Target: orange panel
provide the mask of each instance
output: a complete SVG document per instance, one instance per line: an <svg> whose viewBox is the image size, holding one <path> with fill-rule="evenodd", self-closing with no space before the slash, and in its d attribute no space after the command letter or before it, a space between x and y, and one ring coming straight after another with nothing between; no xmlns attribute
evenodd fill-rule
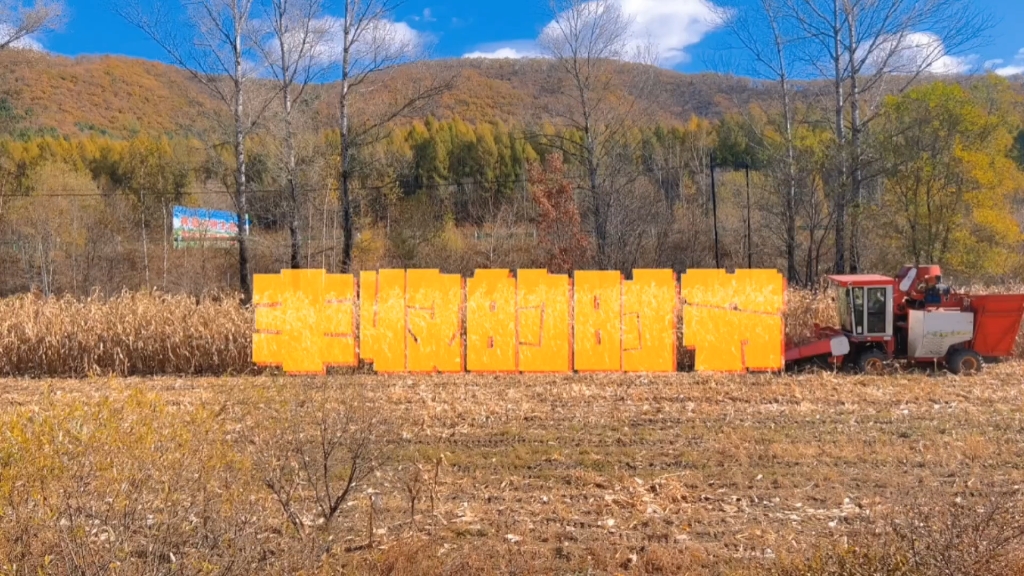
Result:
<svg viewBox="0 0 1024 576"><path fill-rule="evenodd" d="M376 291L364 291L374 284L368 275L363 276L363 292L360 300L361 312L361 321L360 337L364 359L372 359L375 372L388 373L403 372L406 368L406 338L405 298L406 278L404 270L381 270L376 276Z"/></svg>
<svg viewBox="0 0 1024 576"><path fill-rule="evenodd" d="M633 280L623 282L623 343L623 369L627 372L675 372L677 367L676 345L677 303L675 276L672 270L633 270Z"/></svg>
<svg viewBox="0 0 1024 576"><path fill-rule="evenodd" d="M466 333L467 339L467 369L472 372L516 372L516 282L509 270L476 270L474 277L467 281Z"/></svg>
<svg viewBox="0 0 1024 576"><path fill-rule="evenodd" d="M622 277L618 271L577 271L574 277L574 350L575 370L583 372L616 372L621 370L622 290Z"/></svg>
<svg viewBox="0 0 1024 576"><path fill-rule="evenodd" d="M750 370L778 371L784 369L784 327L782 318L785 290L785 279L776 270L739 270L733 275L721 270L691 270L682 277L681 285L684 302L684 345L696 350L696 369L700 371L731 372Z"/></svg>
<svg viewBox="0 0 1024 576"><path fill-rule="evenodd" d="M407 369L412 372L441 372L450 373L463 371L461 328L462 277L458 275L443 275L437 270L408 270L407 275L406 306L407 322Z"/></svg>
<svg viewBox="0 0 1024 576"><path fill-rule="evenodd" d="M354 275L343 275L327 274L324 280L323 297L324 307L320 317L320 331L324 336L322 347L322 356L327 366L343 366L350 367L358 365L356 346L355 316L356 294Z"/></svg>
<svg viewBox="0 0 1024 576"><path fill-rule="evenodd" d="M256 331L253 347L254 362L263 365L279 365L288 374L323 374L327 365L353 365L355 360L355 339L351 328L352 306L352 277L328 275L322 270L285 270L279 275L254 275L254 302L256 306ZM330 285L332 304L328 307L325 289ZM349 324L347 330L343 325L346 307Z"/></svg>
<svg viewBox="0 0 1024 576"><path fill-rule="evenodd" d="M282 295L283 319L282 331L287 352L283 359L282 368L288 374L321 374L325 371L320 355L322 336L317 332L323 299L323 279L326 274L324 270L285 270L281 272L285 291Z"/></svg>
<svg viewBox="0 0 1024 576"><path fill-rule="evenodd" d="M551 275L545 270L522 270L518 272L517 287L518 365L521 372L571 372L569 298L569 277L565 275Z"/></svg>

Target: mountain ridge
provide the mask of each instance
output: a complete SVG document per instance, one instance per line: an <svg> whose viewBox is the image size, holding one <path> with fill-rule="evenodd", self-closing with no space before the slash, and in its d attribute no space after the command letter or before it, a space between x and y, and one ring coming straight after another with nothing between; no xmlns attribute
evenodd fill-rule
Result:
<svg viewBox="0 0 1024 576"><path fill-rule="evenodd" d="M0 98L7 99L9 117L31 132L71 137L95 134L124 138L139 134L192 134L209 129L224 110L186 70L161 62L117 55L65 56L18 50L0 52ZM381 82L395 86L420 78L451 74L457 79L453 88L421 109L421 114L441 118L459 117L468 122L500 121L533 126L549 119L557 95L555 62L543 59L523 60L443 59L417 62L392 69ZM686 121L693 115L715 119L728 110L742 108L766 96L766 88L751 79L708 73L690 75L654 68L651 89L642 95L651 111L650 122ZM335 81L312 86L310 93L321 118L336 115L335 104L340 87ZM633 64L618 64L614 73L625 75Z"/></svg>

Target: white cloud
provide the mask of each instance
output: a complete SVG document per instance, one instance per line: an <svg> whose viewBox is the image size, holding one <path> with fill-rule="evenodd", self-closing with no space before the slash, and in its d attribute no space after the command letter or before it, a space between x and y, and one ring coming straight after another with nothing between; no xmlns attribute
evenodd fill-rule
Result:
<svg viewBox="0 0 1024 576"><path fill-rule="evenodd" d="M435 22L436 18L432 14L432 10L429 8L424 8L422 15L422 19L426 22Z"/></svg>
<svg viewBox="0 0 1024 576"><path fill-rule="evenodd" d="M993 60L988 60L984 62L983 67L986 70L990 70L1006 62L1002 59L991 59Z"/></svg>
<svg viewBox="0 0 1024 576"><path fill-rule="evenodd" d="M1024 74L1024 65L1012 65L1010 66L1002 67L995 70L996 74L1003 76L1011 76Z"/></svg>
<svg viewBox="0 0 1024 576"><path fill-rule="evenodd" d="M962 74L970 71L976 59L975 55L959 56L943 55L928 67L928 71L935 74L944 75L949 75Z"/></svg>
<svg viewBox="0 0 1024 576"><path fill-rule="evenodd" d="M38 51L44 51L43 46L31 36L27 36L19 39L12 43L8 48ZM0 23L0 44L3 44L11 38L15 32L9 24Z"/></svg>
<svg viewBox="0 0 1024 576"><path fill-rule="evenodd" d="M900 39L894 38L880 41L873 52L867 59L866 68L873 71L882 68L892 74L914 74L922 70L933 74L944 75L962 74L969 71L977 57L973 55L963 56L949 55L941 38L929 32L911 32Z"/></svg>
<svg viewBox="0 0 1024 576"><path fill-rule="evenodd" d="M627 53L633 53L644 46L651 45L662 66L672 67L688 60L686 49L696 44L709 33L722 26L719 8L708 0L613 0L624 15L632 21L627 37ZM481 47L463 56L469 58L514 58L537 57L542 54L536 42L528 42L528 48L523 41L492 44L488 47ZM545 26L542 36L553 28L554 21Z"/></svg>
<svg viewBox="0 0 1024 576"><path fill-rule="evenodd" d="M474 51L464 54L462 58L518 59L527 58L539 58L545 56L535 40L517 40L504 42L483 44L476 47Z"/></svg>
<svg viewBox="0 0 1024 576"><path fill-rule="evenodd" d="M1010 76L1024 74L1024 48L1021 48L1015 56L1012 63L994 70L996 74L1003 76ZM998 64L1002 64L1004 63L1001 59Z"/></svg>
<svg viewBox="0 0 1024 576"><path fill-rule="evenodd" d="M375 60L394 58L401 54L410 54L422 50L425 46L427 37L404 22L398 22L386 20L380 20L369 23L354 46L352 52L352 57L357 60ZM319 37L310 56L322 62L340 62L343 51L343 33L344 19L328 16L318 20L314 25Z"/></svg>
<svg viewBox="0 0 1024 576"><path fill-rule="evenodd" d="M652 42L661 63L670 67L686 61L690 58L684 49L696 44L708 34L718 28L723 24L718 13L719 8L705 0L686 0L676 1L654 0L619 0L624 13L635 20L630 34L636 49L647 40Z"/></svg>
<svg viewBox="0 0 1024 576"><path fill-rule="evenodd" d="M430 36L414 29L405 23L386 20L378 20L367 23L361 32L350 53L350 73L356 75L412 60L426 50ZM286 47L292 67L301 59L300 69L309 64L315 73L327 77L333 77L338 71L337 67L342 61L344 42L343 34L344 19L327 15L312 22L308 36L297 30L286 32ZM280 77L282 73L277 37L265 27L263 59L247 63L245 73L247 77Z"/></svg>
<svg viewBox="0 0 1024 576"><path fill-rule="evenodd" d="M490 51L476 51L464 54L462 58L476 58L499 59L517 59L538 57L537 53L522 52L514 48L509 47L505 47Z"/></svg>

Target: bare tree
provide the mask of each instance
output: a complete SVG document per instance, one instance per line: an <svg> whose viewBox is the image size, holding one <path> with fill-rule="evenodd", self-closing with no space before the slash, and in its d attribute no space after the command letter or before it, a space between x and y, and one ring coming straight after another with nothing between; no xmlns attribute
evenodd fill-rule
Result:
<svg viewBox="0 0 1024 576"><path fill-rule="evenodd" d="M329 536L329 529L345 512L345 506L353 497L391 457L394 438L393 424L376 400L362 388L345 384L334 386L322 379L298 384L285 402L267 406L261 419L279 425L284 434L266 434L272 427L261 425L244 432L254 453L255 473L262 475L263 484L274 497L284 516L300 538L317 535Z"/></svg>
<svg viewBox="0 0 1024 576"><path fill-rule="evenodd" d="M842 41L844 28L841 7L842 0L786 0L786 10L799 24L803 32L801 45L805 60L820 76L830 79L832 83L835 144L835 168L833 180L833 211L835 215L835 255L834 268L838 274L846 271L846 212L849 201L846 188L847 176L847 135L845 117L846 98L845 85L849 75L849 59L845 54Z"/></svg>
<svg viewBox="0 0 1024 576"><path fill-rule="evenodd" d="M0 50L19 47L25 45L33 34L56 30L63 24L65 11L63 0L37 0L31 3L27 3L22 0L0 0Z"/></svg>
<svg viewBox="0 0 1024 576"><path fill-rule="evenodd" d="M231 111L231 140L234 156L233 178L234 182L233 198L240 220L247 217L248 197L246 139L272 101L270 97L263 98L253 104L249 103L250 87L256 75L253 63L256 50L252 43L253 11L256 0L180 0L182 10L171 10L166 4L125 0L115 8L124 19L141 30L163 49L172 62L188 71L190 75ZM252 301L252 281L248 240L240 221L238 240L239 252L239 283L245 305Z"/></svg>
<svg viewBox="0 0 1024 576"><path fill-rule="evenodd" d="M294 269L301 268L302 239L300 225L303 202L303 196L297 181L297 160L294 107L304 96L309 85L322 78L333 64L328 39L333 30L330 21L323 17L323 0L268 0L265 10L268 23L267 37L258 38L255 43L280 89L283 109L283 139L285 159L285 185L288 205L287 218L290 237L290 266Z"/></svg>
<svg viewBox="0 0 1024 576"><path fill-rule="evenodd" d="M782 9L779 0L758 0L756 10L747 10L742 17L732 20L727 13L720 14L720 20L730 22L729 27L746 52L750 54L759 74L778 84L782 115L782 134L785 146L785 188L784 197L785 247L787 266L787 277L790 282L798 281L796 224L797 218L797 183L794 139L791 73L791 53L796 37L791 20Z"/></svg>
<svg viewBox="0 0 1024 576"><path fill-rule="evenodd" d="M556 113L566 124L566 128L580 135L581 141L574 140L571 134L559 135L557 146L582 166L585 171L586 213L592 227L595 241L597 265L607 267L611 259L609 251L609 226L616 181L621 185L634 178L613 172L613 157L621 154L625 130L636 123L638 96L650 79L649 69L656 59L653 48L648 45L637 46L631 35L632 19L625 14L614 0L553 0L551 10L554 18L541 35L540 43L570 85L564 96L569 102ZM628 80L635 90L633 98L622 99L624 69L616 70L616 61L628 59L640 63L632 70L638 74Z"/></svg>
<svg viewBox="0 0 1024 576"><path fill-rule="evenodd" d="M862 201L865 182L874 177L873 163L864 147L865 134L880 112L877 105L883 95L903 92L925 74L961 74L967 70L964 61L954 56L975 48L993 23L971 0L787 0L788 11L805 32L808 61L813 62L830 62L831 78L835 87L836 133L838 151L841 157L840 189L835 193L836 238L835 271L857 270L858 223L857 212ZM846 224L850 227L849 237L850 258L847 262Z"/></svg>
<svg viewBox="0 0 1024 576"><path fill-rule="evenodd" d="M843 9L846 26L845 51L850 57L850 194L853 210L850 226L851 269L856 272L859 267L859 214L864 195L865 182L876 177L878 170L876 163L869 158L864 146L866 132L880 114L879 97L886 93L902 93L921 76L929 73L952 74L967 72L966 65L950 54L960 54L977 46L982 36L993 24L970 0L904 0L843 0Z"/></svg>
<svg viewBox="0 0 1024 576"><path fill-rule="evenodd" d="M383 90L381 82L371 86L368 80L401 64L412 62L421 57L425 48L421 39L407 27L391 20L395 11L405 0L343 0L343 21L341 27L340 60L341 89L339 99L340 157L340 177L343 243L341 267L342 273L351 271L354 240L354 227L351 189L355 168L355 151L382 138L382 130L396 119L415 110L431 99L447 90L454 82L454 78L435 78L424 86L417 87L412 93L399 96L378 105L375 114L353 123L353 95L361 91L367 98L373 90Z"/></svg>

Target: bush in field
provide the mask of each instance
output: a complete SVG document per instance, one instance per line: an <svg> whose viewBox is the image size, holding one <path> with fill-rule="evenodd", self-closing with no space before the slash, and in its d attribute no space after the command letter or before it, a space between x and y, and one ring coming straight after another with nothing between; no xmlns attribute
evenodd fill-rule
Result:
<svg viewBox="0 0 1024 576"><path fill-rule="evenodd" d="M89 574L110 569L126 573L163 573L175 568L193 573L216 567L267 565L261 557L260 533L266 529L245 473L246 465L229 443L215 407L192 406L189 411L173 410L155 394L135 391L83 402L47 397L39 406L4 413L2 425L0 499L3 503L0 526L0 573L46 573Z"/></svg>
<svg viewBox="0 0 1024 576"><path fill-rule="evenodd" d="M322 381L317 383L289 382L281 385L285 392L260 405L255 425L246 430L245 437L252 450L255 470L264 486L272 493L280 511L299 537L305 539L314 531L329 531L362 484L375 472L385 458L388 433L384 414L369 403L364 392L354 386L343 383L331 387Z"/></svg>
<svg viewBox="0 0 1024 576"><path fill-rule="evenodd" d="M352 513L345 506L386 456L384 414L350 386L276 380L270 387L231 395L232 400L172 402L165 393L118 389L87 400L47 395L35 406L0 412L0 574L166 574L227 574L286 573L319 568L346 555L339 545L339 519Z"/></svg>

